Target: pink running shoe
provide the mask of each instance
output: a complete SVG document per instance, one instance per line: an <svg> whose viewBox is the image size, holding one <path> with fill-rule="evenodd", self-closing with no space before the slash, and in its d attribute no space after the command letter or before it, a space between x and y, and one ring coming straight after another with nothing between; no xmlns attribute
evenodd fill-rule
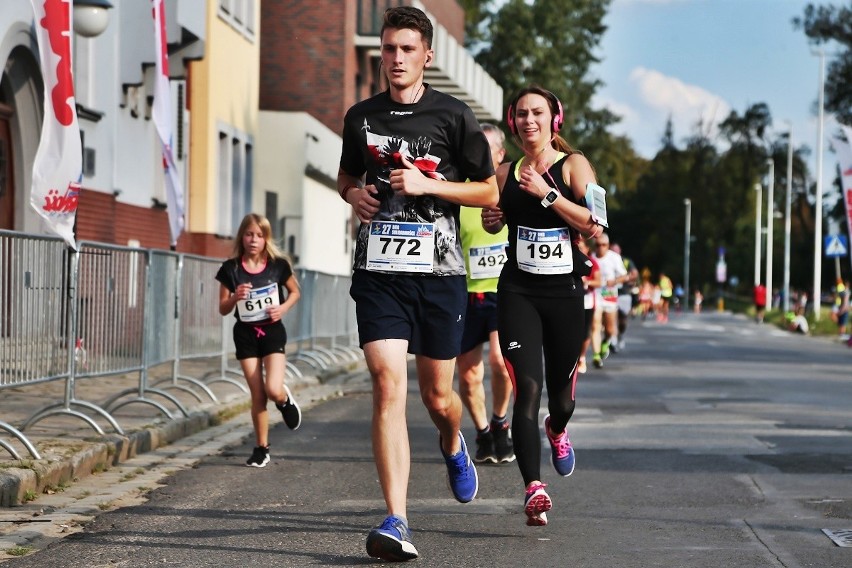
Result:
<svg viewBox="0 0 852 568"><path fill-rule="evenodd" d="M544 424L545 432L551 447L551 461L558 474L564 477L570 476L573 472L575 467L575 455L570 441L567 435L567 430L563 430L558 436L552 437L550 431L550 415L545 417Z"/></svg>
<svg viewBox="0 0 852 568"><path fill-rule="evenodd" d="M535 483L526 489L524 511L528 518L526 524L529 526L543 526L547 525L547 519L546 512L552 508L552 502L545 490L546 484L542 483Z"/></svg>

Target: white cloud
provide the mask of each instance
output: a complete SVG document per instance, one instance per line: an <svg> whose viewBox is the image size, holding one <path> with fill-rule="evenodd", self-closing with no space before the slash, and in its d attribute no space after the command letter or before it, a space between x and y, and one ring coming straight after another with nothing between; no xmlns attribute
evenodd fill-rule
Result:
<svg viewBox="0 0 852 568"><path fill-rule="evenodd" d="M675 135L679 137L691 135L700 119L705 130L712 125L711 136L715 131L715 126L730 114L731 108L724 99L700 87L687 84L676 78L667 76L657 71L639 67L630 72L630 82L637 87L640 100L651 109L661 114L670 115L675 127Z"/></svg>
<svg viewBox="0 0 852 568"><path fill-rule="evenodd" d="M594 102L595 107L604 107L614 114L618 116L622 119L619 125L629 122L634 122L638 120L639 114L635 109L628 104L623 102L608 98L604 96L596 95Z"/></svg>
<svg viewBox="0 0 852 568"><path fill-rule="evenodd" d="M625 135L633 141L635 149L643 156L650 158L658 151L668 117L672 119L676 144L680 145L685 138L693 135L700 120L704 130L712 140L716 141L718 123L726 118L732 109L723 98L695 85L689 85L678 79L643 67L637 67L629 75L630 92L620 92L617 99L610 94L598 94L595 98L594 105L606 108L621 118L620 122L612 128L613 133Z"/></svg>

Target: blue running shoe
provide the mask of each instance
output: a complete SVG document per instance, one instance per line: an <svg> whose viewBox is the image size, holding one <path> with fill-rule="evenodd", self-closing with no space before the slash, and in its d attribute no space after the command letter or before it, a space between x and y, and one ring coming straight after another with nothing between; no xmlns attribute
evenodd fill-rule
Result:
<svg viewBox="0 0 852 568"><path fill-rule="evenodd" d="M411 533L404 518L394 515L387 516L382 524L369 532L366 542L366 549L369 556L395 562L411 560L418 557L418 553L411 540Z"/></svg>
<svg viewBox="0 0 852 568"><path fill-rule="evenodd" d="M476 496L478 489L478 476L475 466L471 460L467 449L463 435L459 431L459 435L461 446L461 450L457 453L451 456L445 454L441 445L441 441L439 436L439 447L447 465L448 475L448 481L453 494L457 501L464 503L472 501Z"/></svg>
<svg viewBox="0 0 852 568"><path fill-rule="evenodd" d="M567 431L563 430L559 435L552 437L550 431L550 414L544 419L544 426L546 435L551 446L551 457L553 465L559 475L566 477L573 473L575 466L575 456L573 448L567 435Z"/></svg>

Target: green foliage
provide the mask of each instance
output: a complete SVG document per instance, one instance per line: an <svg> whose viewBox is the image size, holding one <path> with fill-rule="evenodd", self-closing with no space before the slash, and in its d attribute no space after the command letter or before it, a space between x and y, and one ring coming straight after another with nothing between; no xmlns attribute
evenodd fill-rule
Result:
<svg viewBox="0 0 852 568"><path fill-rule="evenodd" d="M766 104L756 103L740 114L734 110L720 125L720 132L730 145L724 152L718 151L700 124L680 148L670 120L666 126L661 149L640 176L634 192L616 196L611 214L613 239L626 244L623 249L640 268L648 268L653 275L663 271L682 283L684 268L685 213L684 199L691 200L690 288L702 287L707 294L716 288L715 269L719 250L724 248L728 277L736 276L739 280L739 292L747 292L753 280L756 184L764 181L770 154L775 162L775 208L783 213L786 183L787 141L783 137L773 141L766 140L765 135L771 122L771 115ZM804 149L793 149L791 255L801 267L807 262L807 248L813 244L812 207L808 201L807 170ZM783 265L784 232L782 223L777 223L774 236L776 287L780 281ZM808 270L791 271L791 286L806 288L811 277Z"/></svg>
<svg viewBox="0 0 852 568"><path fill-rule="evenodd" d="M720 144L709 138L709 126L700 123L681 142L669 119L657 155L649 161L636 154L630 139L609 132L619 119L608 110L593 107L592 98L601 85L591 72L600 59L600 41L606 30L603 20L612 0L505 0L459 0L466 12L467 43L479 64L504 88L504 109L520 88L536 83L556 93L565 108L565 124L561 135L590 159L601 185L610 189L608 201L613 237L640 268L647 268L655 275L663 270L676 282L683 280L685 217L684 198L691 200L690 288L702 287L708 298L715 294L718 251L724 247L728 276L739 277L739 289L728 292L748 294L754 276L755 184L767 184L767 159L774 161L774 210L784 214L787 177L788 141L785 136L768 137L773 132L771 111L765 103L752 104L741 112L734 110L719 124ZM793 22L816 42L834 41L846 49L827 67L826 107L847 123L852 123L852 91L846 78L852 76L852 8L807 6L804 17ZM814 226L813 197L815 189L806 169L807 147L793 148L791 186L791 288L807 289L812 280ZM780 285L784 267L784 219L776 219L774 234L774 288ZM510 159L522 155L509 136L506 144ZM770 213L763 205L763 223Z"/></svg>
<svg viewBox="0 0 852 568"><path fill-rule="evenodd" d="M794 18L793 23L796 28L803 29L808 38L815 44L830 47L826 50L827 60L825 79L825 96L824 103L826 111L835 113L839 122L852 125L852 87L849 79L852 75L852 8L847 1L846 5L822 5L808 4L802 18Z"/></svg>
<svg viewBox="0 0 852 568"><path fill-rule="evenodd" d="M461 3L466 9L472 8L484 24L477 29L476 42L482 42L483 48L475 54L476 61L504 88L504 109L520 88L536 83L554 92L563 104L565 119L562 135L574 147L583 152L594 166L602 185L629 192L635 188L646 161L637 155L629 138L611 135L608 129L619 120L609 110L592 108L591 100L601 83L589 73L593 66L600 61L597 52L606 26L602 23L611 0L538 0L531 4L523 0L509 0L496 11L492 0L466 0ZM510 160L518 158L522 154L509 136L507 147Z"/></svg>
<svg viewBox="0 0 852 568"><path fill-rule="evenodd" d="M489 20L492 15L493 5L493 0L458 0L465 13L465 40L466 46L475 48L483 39L485 30Z"/></svg>
<svg viewBox="0 0 852 568"><path fill-rule="evenodd" d="M518 90L532 83L541 85L555 93L563 102L567 140L580 144L582 137L592 129L592 125L611 123L614 117L608 113L596 116L591 115L590 101L600 83L589 75L590 67L599 61L595 52L606 28L602 23L610 0L540 0L530 5L524 0L508 0L491 20L487 35L489 45L476 55L476 59L504 89L507 103Z"/></svg>

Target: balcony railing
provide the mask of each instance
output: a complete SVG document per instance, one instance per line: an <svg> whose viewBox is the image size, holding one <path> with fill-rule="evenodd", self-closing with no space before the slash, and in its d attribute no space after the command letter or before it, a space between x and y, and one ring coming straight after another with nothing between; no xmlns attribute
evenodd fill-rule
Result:
<svg viewBox="0 0 852 568"><path fill-rule="evenodd" d="M426 71L426 81L436 88L454 96L469 105L479 121L496 122L502 119L503 90L485 71L450 33L430 15L434 26L433 48L435 52L435 57L430 67ZM358 4L356 45L361 49L370 50L377 58L380 45L378 36L381 29L382 19L385 10L391 7L405 5L414 5L422 8L421 3L414 0L359 0Z"/></svg>
<svg viewBox="0 0 852 568"><path fill-rule="evenodd" d="M411 1L401 0L359 0L357 8L357 34L363 36L378 36L380 32L384 13L388 8L405 5L411 5Z"/></svg>

